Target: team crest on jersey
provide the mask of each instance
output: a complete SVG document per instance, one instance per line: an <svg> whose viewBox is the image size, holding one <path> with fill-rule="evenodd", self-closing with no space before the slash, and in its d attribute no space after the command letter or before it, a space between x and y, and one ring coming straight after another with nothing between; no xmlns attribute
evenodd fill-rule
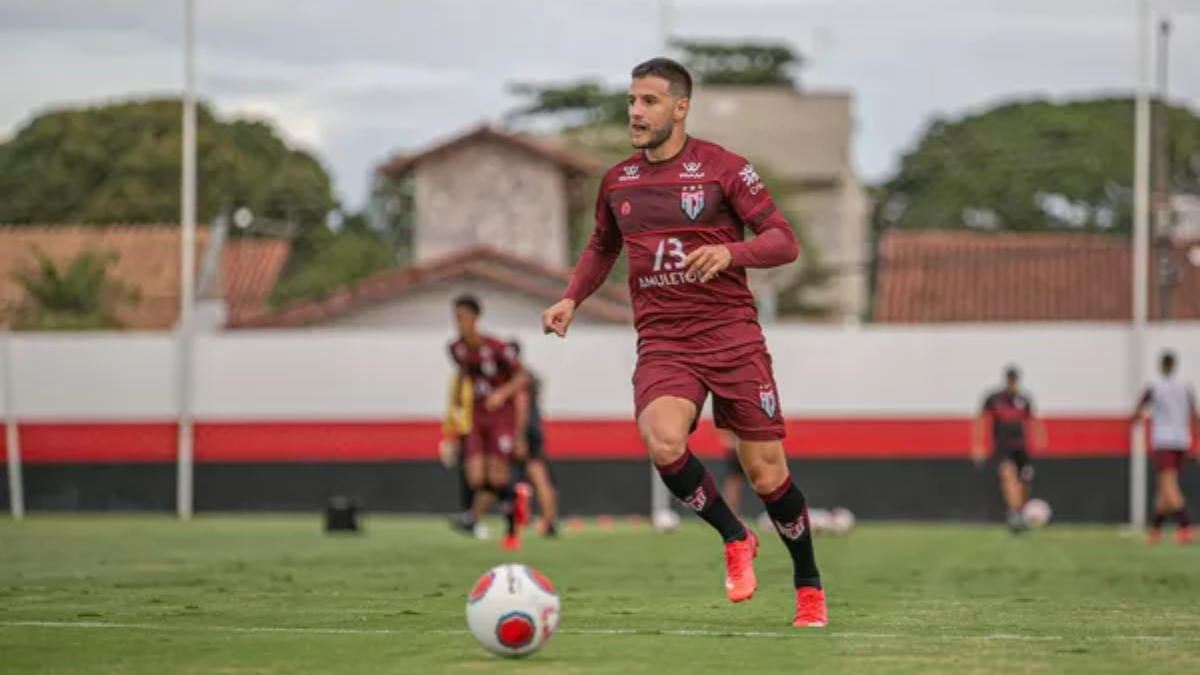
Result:
<svg viewBox="0 0 1200 675"><path fill-rule="evenodd" d="M705 194L702 186L689 186L682 189L681 196L681 207L684 213L688 216L689 220L695 221L704 208L705 204Z"/></svg>
<svg viewBox="0 0 1200 675"><path fill-rule="evenodd" d="M769 419L774 419L777 409L777 401L775 393L771 387L764 385L760 390L759 394L760 402L760 407Z"/></svg>

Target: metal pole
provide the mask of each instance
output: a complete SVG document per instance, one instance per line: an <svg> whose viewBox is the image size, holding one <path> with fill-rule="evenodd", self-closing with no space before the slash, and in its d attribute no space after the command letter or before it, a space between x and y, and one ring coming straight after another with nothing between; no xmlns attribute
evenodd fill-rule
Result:
<svg viewBox="0 0 1200 675"><path fill-rule="evenodd" d="M1157 319L1162 322L1170 318L1173 280L1173 270L1169 255L1170 247L1170 184L1169 173L1170 155L1168 137L1168 105L1167 101L1169 22L1166 18L1154 21L1157 27L1156 64L1157 79L1155 104L1153 166L1154 198L1152 206L1154 215L1154 238L1157 251L1157 265L1155 280L1158 292Z"/></svg>
<svg viewBox="0 0 1200 675"><path fill-rule="evenodd" d="M0 346L0 370L3 374L2 382L3 388L0 392L3 397L6 455L11 517L16 521L23 520L25 512L23 489L23 475L18 428L18 419L15 407L14 360L12 356L12 347L13 339L11 331L6 331Z"/></svg>
<svg viewBox="0 0 1200 675"><path fill-rule="evenodd" d="M1153 49L1150 0L1139 0L1137 23L1138 67L1135 118L1134 215L1132 277L1132 309L1129 358L1131 393L1144 384L1146 327L1148 310L1148 291L1150 155L1150 89L1153 76ZM1130 460L1130 526L1136 530L1144 529L1146 522L1147 498L1147 457L1142 428L1138 425L1132 430Z"/></svg>
<svg viewBox="0 0 1200 675"><path fill-rule="evenodd" d="M177 514L181 520L190 520L193 512L193 432L191 416L191 373L195 284L196 208L196 113L194 72L195 12L195 0L184 0L184 72L182 172L181 217L180 315L177 327L177 383L179 400L177 478Z"/></svg>

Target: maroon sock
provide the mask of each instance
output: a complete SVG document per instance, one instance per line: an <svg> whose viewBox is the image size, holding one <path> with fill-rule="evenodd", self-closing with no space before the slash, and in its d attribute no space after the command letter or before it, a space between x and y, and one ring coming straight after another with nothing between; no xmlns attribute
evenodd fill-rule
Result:
<svg viewBox="0 0 1200 675"><path fill-rule="evenodd" d="M1180 529L1184 529L1190 527L1190 522L1185 509L1181 508L1175 512L1175 516L1177 525Z"/></svg>
<svg viewBox="0 0 1200 675"><path fill-rule="evenodd" d="M689 507L719 532L726 543L747 538L747 533L745 527L732 511L716 489L715 482L703 463L688 450L677 460L666 466L655 466L664 483L676 498Z"/></svg>

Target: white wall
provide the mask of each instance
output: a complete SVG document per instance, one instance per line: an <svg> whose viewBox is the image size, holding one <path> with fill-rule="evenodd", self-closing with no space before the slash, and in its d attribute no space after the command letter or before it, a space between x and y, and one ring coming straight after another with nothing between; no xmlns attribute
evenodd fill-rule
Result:
<svg viewBox="0 0 1200 675"><path fill-rule="evenodd" d="M1127 333L1119 326L1061 325L1026 327L889 328L779 327L767 331L783 407L792 416L941 416L967 414L977 406L982 390L998 383L1005 363L1019 363L1042 411L1063 415L1118 415L1130 409L1137 392L1129 373ZM241 333L197 336L194 411L199 419L413 419L440 417L450 367L445 347L449 338L447 330L394 332L323 330ZM10 340L11 371L13 400L0 403L22 419L71 421L170 419L177 407L173 338L165 334L20 335ZM517 333L524 343L528 361L546 380L546 414L552 418L627 418L631 412L631 377L635 363L634 334L627 328L578 327L564 341L532 331ZM1180 354L1182 375L1200 382L1200 323L1152 331L1145 356L1146 373L1153 373L1159 348L1169 346Z"/></svg>
<svg viewBox="0 0 1200 675"><path fill-rule="evenodd" d="M511 332L538 326L542 312L552 304L553 300L540 300L527 294L509 290L492 283L475 279L461 279L431 284L398 299L354 312L330 322L329 328L363 328L375 330L409 330L416 329L446 332L452 329L453 299L464 292L474 294L482 300L484 313L481 320L483 328L503 336ZM581 311L577 318L580 325L596 323Z"/></svg>

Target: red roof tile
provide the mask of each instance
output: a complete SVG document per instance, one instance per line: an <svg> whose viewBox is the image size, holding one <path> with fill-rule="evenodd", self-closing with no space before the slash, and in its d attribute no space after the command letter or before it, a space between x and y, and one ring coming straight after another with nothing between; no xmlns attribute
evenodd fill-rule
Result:
<svg viewBox="0 0 1200 675"><path fill-rule="evenodd" d="M159 330L171 328L177 320L179 299L180 230L176 225L113 225L107 226L31 225L27 226L0 226L0 307L15 307L23 300L23 290L13 277L16 272L34 263L33 251L38 248L60 264L87 250L115 252L119 257L112 270L113 277L138 290L142 298L136 306L120 308L119 317L130 329ZM265 303L287 259L289 248L287 241L276 239L229 239L223 250L221 284L231 314L257 309ZM208 227L198 227L196 263L200 266L208 241Z"/></svg>
<svg viewBox="0 0 1200 675"><path fill-rule="evenodd" d="M593 158L565 149L548 139L534 137L523 133L501 131L487 124L482 124L454 137L439 143L416 154L408 155L396 155L378 167L377 171L382 174L394 177L405 174L421 162L481 140L491 140L500 142L556 163L572 173L587 175L602 170L603 166Z"/></svg>
<svg viewBox="0 0 1200 675"><path fill-rule="evenodd" d="M874 310L874 321L896 323L1064 321L1128 321L1132 313L1132 267L1131 242L1128 236L1065 232L1037 233L1006 232L994 233L954 230L911 230L895 228L885 232L880 239ZM1171 318L1179 320L1200 320L1200 267L1190 264L1186 256L1192 245L1176 243L1170 250L1170 259L1182 275L1171 297ZM1150 308L1151 320L1159 314L1156 289L1157 261L1152 248Z"/></svg>
<svg viewBox="0 0 1200 675"><path fill-rule="evenodd" d="M550 302L558 300L570 278L570 271L554 269L485 246L474 248L430 261L379 273L337 291L322 299L302 301L277 309L242 314L230 323L230 328L276 328L305 326L330 322L349 313L380 304L401 299L406 295L434 283L466 277L473 277ZM579 313L602 321L614 323L633 323L629 293L625 287L615 283L607 283L579 308Z"/></svg>

